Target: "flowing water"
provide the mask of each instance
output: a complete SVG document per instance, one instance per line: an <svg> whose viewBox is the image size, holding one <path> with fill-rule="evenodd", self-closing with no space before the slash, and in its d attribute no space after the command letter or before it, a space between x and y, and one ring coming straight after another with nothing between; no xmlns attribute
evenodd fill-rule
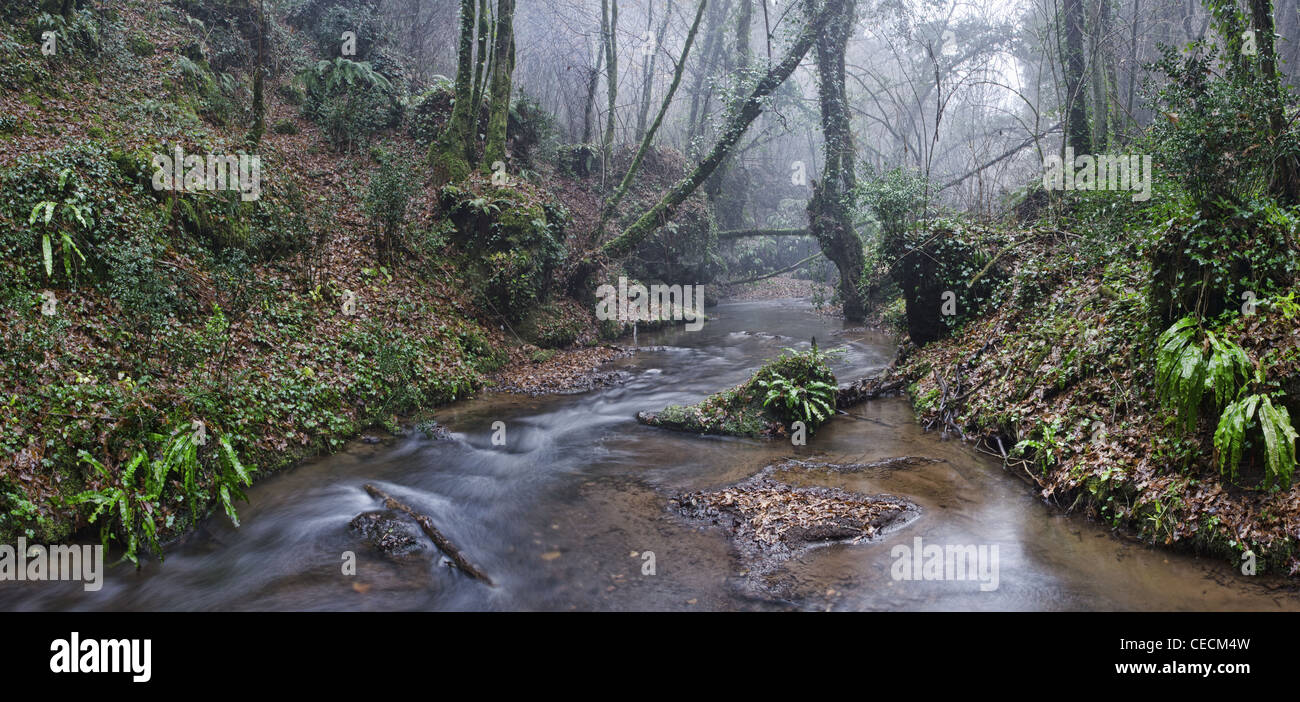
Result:
<svg viewBox="0 0 1300 702"><path fill-rule="evenodd" d="M247 491L251 503L240 506L241 528L217 514L183 542L168 549L164 563L111 567L102 591L85 593L80 583L1 583L0 610L662 610L834 609L839 610L1300 610L1300 593L1280 580L1238 575L1228 563L1162 551L1113 536L1104 526L1047 505L1027 485L969 446L920 430L903 398L869 402L834 420L800 448L785 442L685 435L636 423L635 412L689 403L744 380L760 363L786 347L806 348L815 335L821 348L848 347L833 367L843 382L886 366L894 350L888 336L842 331L844 323L816 316L804 301L769 301L720 304L702 331L669 330L638 335L644 349L617 364L630 375L627 383L584 393L536 398L492 393L442 409L435 417L453 432L453 439L436 441L415 432L374 445L355 442L347 450L265 479ZM919 455L943 462L858 473L781 474L789 482L903 496L921 507L920 519L874 542L821 546L785 563L773 576L782 582L781 599L754 594L723 532L687 522L665 506L679 492L718 487L746 478L774 461L794 456L840 463ZM399 563L375 551L347 527L354 515L381 507L362 487L371 482L424 514L496 583L492 588L446 566L436 554ZM916 536L931 544L998 546L998 588L985 592L975 580L922 581L891 578L893 545L913 546ZM504 422L506 445L493 446L493 422ZM355 553L356 575L343 574L344 552ZM654 574L643 574L644 552L654 553Z"/></svg>

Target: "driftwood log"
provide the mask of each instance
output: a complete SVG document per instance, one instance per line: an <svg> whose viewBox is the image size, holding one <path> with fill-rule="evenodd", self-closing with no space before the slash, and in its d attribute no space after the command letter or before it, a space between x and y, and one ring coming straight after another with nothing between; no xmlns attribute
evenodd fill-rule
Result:
<svg viewBox="0 0 1300 702"><path fill-rule="evenodd" d="M394 498L379 488L371 484L365 484L364 489L373 497L383 500L386 508L402 511L412 518L443 553L449 557L455 566L467 574L484 582L491 586L495 585L488 575L467 560L455 546L435 527L430 517L416 512L408 506Z"/></svg>
<svg viewBox="0 0 1300 702"><path fill-rule="evenodd" d="M904 378L892 375L886 371L880 374L861 379L846 386L840 387L837 394L837 408L841 409L852 406L881 397L887 397L901 394L905 389L906 383Z"/></svg>

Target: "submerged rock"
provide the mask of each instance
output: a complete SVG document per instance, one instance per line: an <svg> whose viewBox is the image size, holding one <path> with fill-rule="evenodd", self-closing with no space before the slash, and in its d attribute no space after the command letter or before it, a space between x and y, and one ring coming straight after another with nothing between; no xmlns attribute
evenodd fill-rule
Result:
<svg viewBox="0 0 1300 702"><path fill-rule="evenodd" d="M435 421L429 420L416 424L415 428L427 438L433 440L446 440L452 438L452 434L449 429Z"/></svg>
<svg viewBox="0 0 1300 702"><path fill-rule="evenodd" d="M420 557L428 548L417 527L390 510L379 510L361 513L348 522L351 531L389 558L401 561L411 560Z"/></svg>

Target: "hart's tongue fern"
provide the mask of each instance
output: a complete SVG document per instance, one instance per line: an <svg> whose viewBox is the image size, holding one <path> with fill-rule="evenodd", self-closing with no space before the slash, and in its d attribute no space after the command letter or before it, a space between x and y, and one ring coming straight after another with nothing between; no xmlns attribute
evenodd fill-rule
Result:
<svg viewBox="0 0 1300 702"><path fill-rule="evenodd" d="M95 523L102 515L101 542L107 547L114 521L118 523L124 539L125 558L139 566L138 549L142 542L161 558L161 548L157 539L157 526L153 514L158 508L169 476L177 474L192 517L198 519L200 506L211 497L200 483L203 470L198 457L198 440L188 428L179 427L169 435L148 434L148 440L163 444L157 458L150 460L148 449L140 447L116 477L105 465L83 450L79 452L81 460L94 468L103 479L104 487L83 492L69 499L69 505L94 505L88 521ZM226 435L217 432L216 470L210 481L227 514L235 525L240 525L232 502L247 499L239 487L250 485L252 469L243 465ZM144 465L143 487L138 484L136 471Z"/></svg>
<svg viewBox="0 0 1300 702"><path fill-rule="evenodd" d="M1219 469L1236 480L1248 431L1257 422L1265 443L1265 488L1289 487L1296 463L1295 446L1297 435L1285 407L1275 406L1267 394L1245 394L1252 382L1264 382L1262 370L1255 368L1243 348L1206 330L1204 343L1200 339L1199 326L1195 319L1185 316L1163 333L1157 343L1156 391L1163 405L1175 413L1178 425L1187 432L1195 430L1204 398L1208 394L1216 410L1222 409L1213 439Z"/></svg>

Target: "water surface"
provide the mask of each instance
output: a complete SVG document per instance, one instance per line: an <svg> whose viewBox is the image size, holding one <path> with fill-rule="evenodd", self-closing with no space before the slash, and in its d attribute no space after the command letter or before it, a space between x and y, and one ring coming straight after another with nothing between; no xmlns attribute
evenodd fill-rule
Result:
<svg viewBox="0 0 1300 702"><path fill-rule="evenodd" d="M1300 610L1296 588L1278 580L1240 576L1227 563L1159 550L1113 536L1104 526L1054 508L995 461L960 443L921 431L904 399L875 400L850 410L857 418L838 417L801 448L782 442L686 435L636 424L635 412L691 402L746 379L759 364L787 347L806 348L815 335L821 348L847 347L833 367L843 382L887 365L894 351L888 336L863 332L842 333L844 322L815 315L805 302L791 300L720 304L701 331L670 330L638 336L644 350L616 364L631 375L627 383L586 393L535 398L493 393L441 409L436 418L453 432L452 440L433 441L415 432L374 445L353 443L344 451L265 479L247 491L251 504L240 505L241 528L218 514L166 554L166 562L112 568L101 591L90 594L74 583L0 583L1 610L716 610L819 609L852 610ZM925 456L943 461L896 470L843 474L782 474L791 482L897 495L921 505L920 519L874 543L826 546L809 551L770 576L786 595L780 598L755 594L722 532L689 523L666 509L668 499L679 492L717 487L746 478L772 462L795 456L834 462L868 462L896 456ZM350 518L381 506L361 487L370 481L425 514L497 583L490 588L431 558L393 563L349 531ZM912 545L918 535L928 544L998 546L999 588L984 593L975 581L896 581L890 576L894 544ZM505 422L506 446L492 446L493 422ZM342 573L343 553L356 554L357 575ZM655 553L655 574L642 574L643 552Z"/></svg>

